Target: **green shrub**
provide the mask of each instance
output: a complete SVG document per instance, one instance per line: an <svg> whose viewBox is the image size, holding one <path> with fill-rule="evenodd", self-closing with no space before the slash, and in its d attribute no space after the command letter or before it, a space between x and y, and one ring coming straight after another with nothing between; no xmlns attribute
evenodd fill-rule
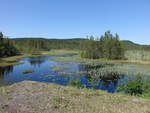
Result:
<svg viewBox="0 0 150 113"><path fill-rule="evenodd" d="M80 79L74 79L69 81L69 85L75 87L80 88L84 88L84 85L81 84Z"/></svg>
<svg viewBox="0 0 150 113"><path fill-rule="evenodd" d="M0 32L0 57L5 57L19 55L20 53L18 50L10 40L11 39L5 38L4 37L2 32Z"/></svg>
<svg viewBox="0 0 150 113"><path fill-rule="evenodd" d="M138 75L135 79L131 80L129 80L125 83L119 86L118 90L116 91L122 91L126 93L132 95L134 95L143 96L141 95L145 96L149 96L150 98L150 92L149 94L150 90L150 82L145 80L140 76Z"/></svg>

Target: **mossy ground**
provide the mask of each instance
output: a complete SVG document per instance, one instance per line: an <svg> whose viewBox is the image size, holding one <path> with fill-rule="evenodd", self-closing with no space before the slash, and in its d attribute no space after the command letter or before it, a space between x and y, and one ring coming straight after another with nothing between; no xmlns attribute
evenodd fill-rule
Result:
<svg viewBox="0 0 150 113"><path fill-rule="evenodd" d="M0 113L18 113L16 112L23 113L149 113L150 111L150 100L143 99L138 97L130 96L119 94L113 94L102 91L87 89L80 89L68 86L61 86L53 84L35 82L27 81L23 81L25 82L16 83L12 85L3 87L0 87Z"/></svg>

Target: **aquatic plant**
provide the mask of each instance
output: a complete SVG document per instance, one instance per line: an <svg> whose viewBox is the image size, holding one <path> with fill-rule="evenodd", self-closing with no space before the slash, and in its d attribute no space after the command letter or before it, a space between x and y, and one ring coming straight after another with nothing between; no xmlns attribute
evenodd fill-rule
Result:
<svg viewBox="0 0 150 113"><path fill-rule="evenodd" d="M64 76L77 75L82 75L80 76L85 75L87 74L87 72L81 71L77 72L79 71L69 71L65 72L58 72L58 74Z"/></svg>
<svg viewBox="0 0 150 113"><path fill-rule="evenodd" d="M63 71L68 69L68 67L66 66L52 65L54 66L49 66L54 72L58 72Z"/></svg>
<svg viewBox="0 0 150 113"><path fill-rule="evenodd" d="M27 69L29 70L25 70L21 73L26 74L31 73L35 71L31 69Z"/></svg>
<svg viewBox="0 0 150 113"><path fill-rule="evenodd" d="M86 62L88 63L83 63L79 66L82 67L82 68L87 70L90 69L95 69L102 68L108 66L113 66L114 64L115 63L102 62L97 62L99 63L95 62Z"/></svg>
<svg viewBox="0 0 150 113"><path fill-rule="evenodd" d="M122 73L121 73L117 70L116 69L113 63L107 63L103 62L101 63L91 63L83 64L83 69L87 71L87 76L95 80L112 80L110 81L118 79Z"/></svg>
<svg viewBox="0 0 150 113"><path fill-rule="evenodd" d="M142 66L138 66L134 64L120 63L107 63L104 62L100 63L83 63L81 67L82 67L83 70L87 71L89 77L90 75L91 77L99 79L105 78L109 79L107 78L114 78L118 79L120 77L124 75L139 75L137 74L144 75L150 75L150 70L146 69L148 70L145 69L145 70L140 67Z"/></svg>

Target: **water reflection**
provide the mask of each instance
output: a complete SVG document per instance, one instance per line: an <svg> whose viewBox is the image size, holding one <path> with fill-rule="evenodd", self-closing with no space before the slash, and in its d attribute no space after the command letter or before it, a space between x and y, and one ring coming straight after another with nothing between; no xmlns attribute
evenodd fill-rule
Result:
<svg viewBox="0 0 150 113"><path fill-rule="evenodd" d="M37 81L44 82L55 83L63 85L68 85L70 80L79 79L81 82L81 84L88 88L99 89L105 90L109 92L115 92L116 88L118 87L119 83L123 81L128 80L129 77L118 74L107 70L102 73L104 74L98 73L96 73L97 74L101 76L95 76L95 73L98 70L101 70L103 67L108 66L113 66L113 64L99 63L88 64L77 62L59 62L51 60L48 58L60 56L64 56L65 57L67 55L55 55L57 56L53 56L33 57L27 57L21 60L22 61L25 63L23 64L11 66L0 67L0 82L1 80L8 83L13 83L25 80ZM27 70L30 69L35 70L33 71L35 72L24 75L22 72L25 70Z"/></svg>
<svg viewBox="0 0 150 113"><path fill-rule="evenodd" d="M42 63L43 63L48 59L45 57L30 57L28 61L32 66L36 66L40 67Z"/></svg>
<svg viewBox="0 0 150 113"><path fill-rule="evenodd" d="M13 66L3 66L5 67L0 67L0 77L3 78L5 74L6 75L10 73L13 72Z"/></svg>

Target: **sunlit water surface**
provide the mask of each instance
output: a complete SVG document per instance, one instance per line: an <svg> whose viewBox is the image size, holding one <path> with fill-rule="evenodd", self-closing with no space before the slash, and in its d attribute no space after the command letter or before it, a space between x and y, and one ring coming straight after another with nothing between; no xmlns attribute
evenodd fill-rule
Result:
<svg viewBox="0 0 150 113"><path fill-rule="evenodd" d="M94 86L90 79L87 75L87 74L82 72L86 70L85 69L84 66L79 62L60 62L52 60L50 60L50 58L60 56L66 56L64 55L59 55L55 56L51 56L33 57L27 57L21 60L18 60L18 62L25 62L22 64L10 66L0 67L0 81L1 83L10 84L26 80L36 81L43 82L54 83L62 85L68 85L70 80L72 80L79 79L82 85L83 85L87 88L99 89L108 91L109 92L115 92L119 84L129 79L129 76L123 76L117 79L113 79L113 78L108 80L106 79L102 79L95 81L94 82ZM25 74L21 73L25 70L29 70L27 69L31 69L35 71L32 73ZM56 68L60 67L59 68L59 69Z"/></svg>

